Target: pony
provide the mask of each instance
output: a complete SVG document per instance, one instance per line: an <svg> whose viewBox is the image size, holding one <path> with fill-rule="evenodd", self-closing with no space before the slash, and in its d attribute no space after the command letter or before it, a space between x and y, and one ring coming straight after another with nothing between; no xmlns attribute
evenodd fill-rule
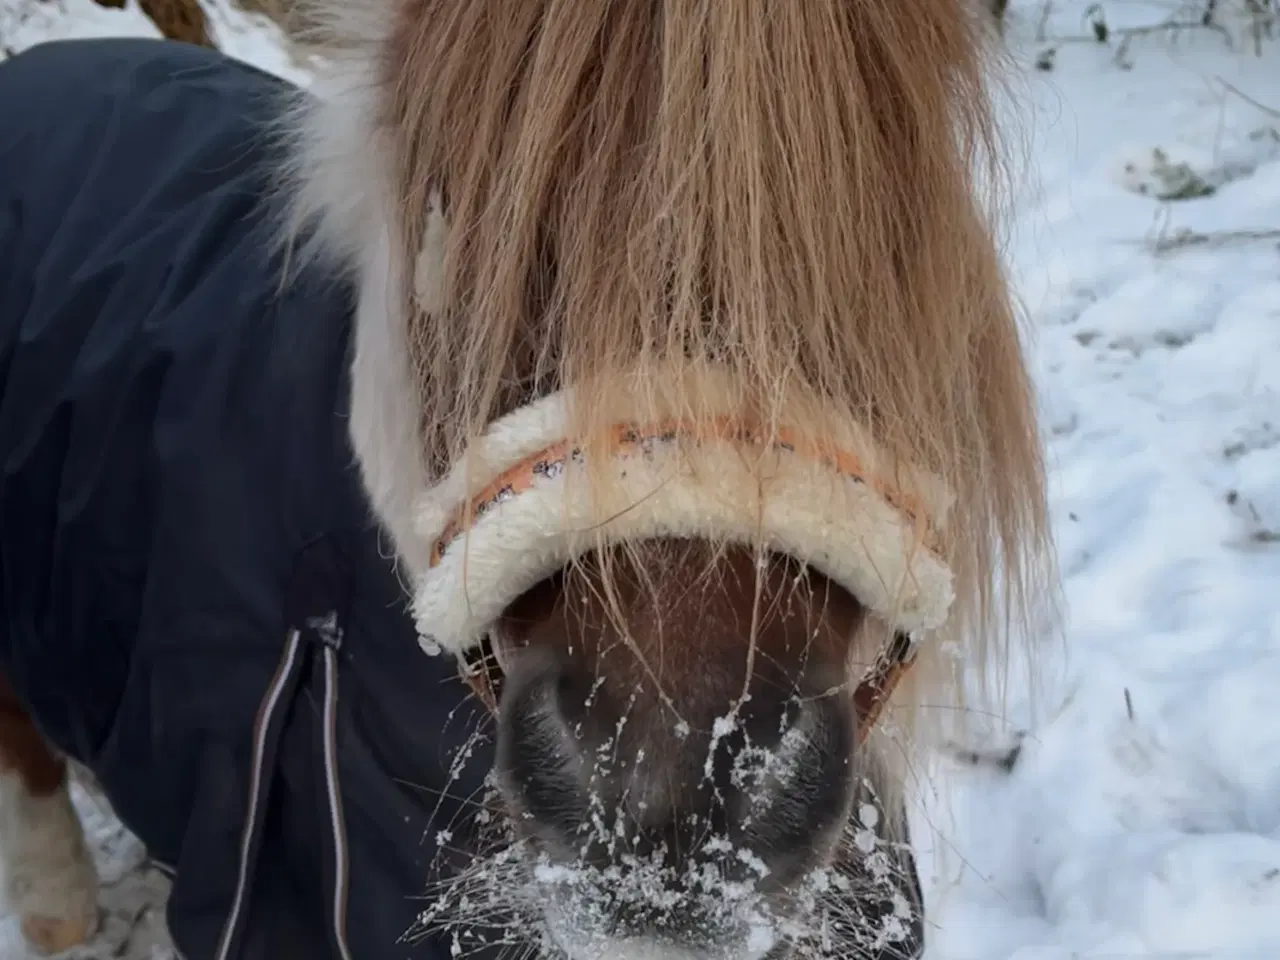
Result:
<svg viewBox="0 0 1280 960"><path fill-rule="evenodd" d="M426 654L451 657L496 719L497 759L484 809L492 839L484 854L432 884L420 931L451 931L460 954L491 945L570 960L918 956L924 946L923 903L909 847L905 800L915 754L939 734L946 705L963 706L966 675L1002 664L1049 612L1053 581L1043 459L1028 368L996 238L995 205L986 190L1003 172L991 90L992 30L965 0L826 0L773 4L743 0L317 0L306 14L325 57L314 91L282 114L281 244L297 264L319 261L351 277L358 291L349 429L371 505L392 539ZM55 807L62 837L77 837L62 777L16 779ZM40 921L78 915L57 903L24 912L24 929L40 938ZM70 858L45 864L81 877L86 859L69 839ZM52 947L76 940L75 924L42 937ZM4 830L0 847L13 864L14 831Z"/></svg>

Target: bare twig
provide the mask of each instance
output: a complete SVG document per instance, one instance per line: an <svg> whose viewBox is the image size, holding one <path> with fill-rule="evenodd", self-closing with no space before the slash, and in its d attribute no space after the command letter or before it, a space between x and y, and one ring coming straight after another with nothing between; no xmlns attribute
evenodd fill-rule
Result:
<svg viewBox="0 0 1280 960"><path fill-rule="evenodd" d="M1166 32L1177 33L1184 30L1205 30L1217 33L1222 37L1228 49L1234 49L1234 43L1230 33L1226 28L1215 22L1170 20L1163 23L1130 28L1123 28L1113 31L1113 35L1120 36L1121 40L1116 49L1113 61L1120 63L1127 54L1134 38Z"/></svg>
<svg viewBox="0 0 1280 960"><path fill-rule="evenodd" d="M1022 755L1026 731L1019 730L1015 735L1015 742L1009 747L990 749L977 749L960 745L953 742L946 745L946 749L955 761L973 767L993 769L1004 774L1012 773L1016 768Z"/></svg>
<svg viewBox="0 0 1280 960"><path fill-rule="evenodd" d="M1264 113L1270 116L1280 119L1280 110L1266 105L1245 93L1235 86L1221 77L1215 75L1215 79L1229 92L1233 93L1240 98Z"/></svg>
<svg viewBox="0 0 1280 960"><path fill-rule="evenodd" d="M1036 42L1045 42L1047 38L1048 21L1052 13L1053 5L1051 0L1044 0L1038 21L1035 36Z"/></svg>
<svg viewBox="0 0 1280 960"><path fill-rule="evenodd" d="M1126 58L1134 40L1141 37L1167 33L1176 35L1183 31L1208 31L1220 35L1228 49L1234 49L1235 45L1230 32L1223 26L1210 19L1171 19L1159 23L1132 27L1110 28L1102 17L1101 7L1096 4L1089 8L1091 31L1086 34L1071 34L1053 37L1047 36L1046 23L1050 8L1047 3L1042 9L1042 17L1037 33L1037 41L1050 43L1054 47L1065 44L1109 45L1112 41L1118 39L1113 56L1113 62L1122 67L1130 66Z"/></svg>
<svg viewBox="0 0 1280 960"><path fill-rule="evenodd" d="M1187 228L1183 228L1149 242L1154 253L1166 253L1193 246L1221 247L1236 244L1243 244L1275 240L1280 241L1280 229L1271 228L1247 229L1201 233Z"/></svg>

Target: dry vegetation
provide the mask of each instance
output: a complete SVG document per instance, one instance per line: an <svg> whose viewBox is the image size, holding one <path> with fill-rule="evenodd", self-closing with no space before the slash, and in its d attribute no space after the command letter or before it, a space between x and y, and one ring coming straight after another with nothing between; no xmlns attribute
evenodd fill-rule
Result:
<svg viewBox="0 0 1280 960"><path fill-rule="evenodd" d="M139 7L156 26L165 38L205 46L214 46L208 27L206 15L197 0L139 0ZM94 0L98 5L109 8L124 8L127 0Z"/></svg>
<svg viewBox="0 0 1280 960"><path fill-rule="evenodd" d="M1166 16L1149 24L1114 29L1108 18L1108 8L1122 4L1124 0L1099 0L1086 6L1082 14L1079 33L1065 36L1050 36L1046 27L1055 6L1055 0L1043 0L1039 5L1035 35L1037 41L1054 45L1083 42L1114 46L1117 64L1125 65L1131 44L1138 38L1159 35L1175 40L1185 33L1209 31L1218 34L1229 45L1252 48L1252 52L1261 56L1267 41L1280 38L1280 0L1168 0ZM1009 15L1010 0L981 0L982 5L995 20L1002 33ZM1041 60L1041 69L1052 69L1052 51Z"/></svg>
<svg viewBox="0 0 1280 960"><path fill-rule="evenodd" d="M1137 28L1111 29L1107 19L1107 5L1123 0L1101 0L1086 7L1079 36L1051 37L1045 35L1043 25L1055 0L1042 0L1038 39L1043 42L1093 42L1117 46L1117 60L1123 60L1134 37L1160 33L1176 34L1189 30L1207 30L1219 32L1229 40L1239 40L1242 25L1248 42L1260 54L1265 40L1280 38L1280 0L1169 0L1169 16L1164 20ZM139 0L140 6L165 38L216 47L216 38L210 31L207 18L199 0ZM305 38L310 26L298 0L230 0L245 10L264 15L276 23L290 40L298 42ZM1008 18L1010 0L973 0L993 21L1002 33ZM105 8L124 8L128 0L92 0Z"/></svg>
<svg viewBox="0 0 1280 960"><path fill-rule="evenodd" d="M210 30L207 17L198 0L139 0L139 6L165 38L208 46L216 46L216 37ZM296 0L230 0L247 11L263 14L278 24L288 37L297 38L306 28L305 19ZM124 8L128 0L94 0L98 5L109 8Z"/></svg>
<svg viewBox="0 0 1280 960"><path fill-rule="evenodd" d="M244 10L262 14L275 22L289 39L295 42L301 41L314 25L307 17L304 4L294 0L231 0Z"/></svg>

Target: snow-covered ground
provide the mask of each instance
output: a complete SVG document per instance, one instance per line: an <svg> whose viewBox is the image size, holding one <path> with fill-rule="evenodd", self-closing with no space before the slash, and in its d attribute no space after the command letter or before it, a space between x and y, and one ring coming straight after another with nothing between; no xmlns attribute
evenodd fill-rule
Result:
<svg viewBox="0 0 1280 960"><path fill-rule="evenodd" d="M1017 286L1034 324L1036 371L1049 440L1054 518L1068 609L1065 649L1057 650L1034 702L1016 706L1000 741L1030 727L1012 773L939 763L920 822L920 845L932 845L932 960L1051 960L1146 957L1215 960L1280 957L1280 117L1280 34L1261 55L1229 50L1216 32L1196 30L1135 37L1117 66L1117 44L1059 43L1049 73L1027 67L1013 88L1032 139L1030 181L1020 198L1010 256ZM1177 4L1102 2L1110 27L1159 24ZM1054 43L1032 41L1042 3L1014 6L1020 51L1031 63ZM1046 33L1083 36L1086 3L1056 3Z"/></svg>
<svg viewBox="0 0 1280 960"><path fill-rule="evenodd" d="M1117 29L1192 19L1190 2L1056 0L1013 0L1009 37L1023 63L1012 83L1017 115L1031 146L1008 251L1015 282L1030 316L1052 470L1054 515L1068 607L1065 643L1051 652L1035 697L1016 685L1006 720L991 723L993 751L1010 748L1025 730L1012 770L939 759L930 770L915 829L931 907L931 960L1276 960L1280 951L1280 34L1260 54L1239 34L1232 50L1214 30L1160 31L1126 38ZM89 956L127 960L167 956L160 919L165 883L89 793L77 794L103 868L109 925ZM0 45L12 51L52 37L155 33L136 9L105 10L86 0L0 0ZM262 21L209 3L226 51L296 80L306 76ZM14 920L0 922L0 960L24 959ZM1112 33L1106 46L1090 41L1089 7L1101 7Z"/></svg>
<svg viewBox="0 0 1280 960"><path fill-rule="evenodd" d="M58 39L119 36L160 37L160 32L141 11L136 0L129 0L123 8L103 7L90 0L0 0L0 58L39 43ZM278 28L263 15L246 12L227 0L200 0L212 35L222 51L297 83L307 83L310 77L304 66L296 61Z"/></svg>

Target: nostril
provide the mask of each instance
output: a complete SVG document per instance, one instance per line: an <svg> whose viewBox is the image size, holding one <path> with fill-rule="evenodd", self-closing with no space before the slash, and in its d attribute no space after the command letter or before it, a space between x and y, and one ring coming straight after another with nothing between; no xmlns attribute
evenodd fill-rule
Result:
<svg viewBox="0 0 1280 960"><path fill-rule="evenodd" d="M504 698L500 706L496 763L500 781L520 812L533 819L539 827L552 828L563 840L574 835L582 821L585 807L581 773L583 758L577 739L567 721L563 707L565 693L571 694L574 686L564 665L551 657L521 656L508 676Z"/></svg>
<svg viewBox="0 0 1280 960"><path fill-rule="evenodd" d="M752 845L769 866L772 882L783 882L814 865L838 839L840 827L846 822L855 788L853 753L855 743L851 710L844 697L829 696L806 702L796 723L778 745L778 766L758 802L746 830Z"/></svg>

